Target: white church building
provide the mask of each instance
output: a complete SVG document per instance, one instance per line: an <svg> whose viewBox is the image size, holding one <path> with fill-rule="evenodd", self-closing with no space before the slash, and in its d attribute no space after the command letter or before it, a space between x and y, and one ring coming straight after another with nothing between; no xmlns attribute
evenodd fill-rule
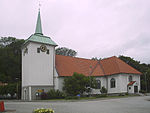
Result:
<svg viewBox="0 0 150 113"><path fill-rule="evenodd" d="M92 76L96 78L98 87L97 89L92 89L92 93L100 93L100 90L103 85L108 91L108 93L138 93L140 89L140 76L142 73L138 71L121 60L115 56L101 60L93 60L81 58L66 56L59 55L55 55L55 48L57 45L50 37L43 35L42 30L40 14L39 10L38 16L35 33L30 36L25 42L22 47L22 99L25 100L33 100L37 99L38 94L43 91L46 92L50 90L51 89L58 89L62 92L63 85L63 81L65 77L72 76L74 72L81 73L85 75L86 76Z"/></svg>

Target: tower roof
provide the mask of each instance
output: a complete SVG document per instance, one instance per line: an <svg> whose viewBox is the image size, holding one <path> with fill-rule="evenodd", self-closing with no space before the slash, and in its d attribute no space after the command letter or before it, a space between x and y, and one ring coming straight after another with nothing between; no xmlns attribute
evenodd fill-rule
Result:
<svg viewBox="0 0 150 113"><path fill-rule="evenodd" d="M36 26L35 34L39 34L43 35L42 30L41 19L40 15L40 11L39 9L38 16Z"/></svg>
<svg viewBox="0 0 150 113"><path fill-rule="evenodd" d="M43 35L42 31L42 27L40 14L40 10L39 9L38 16L36 26L36 28L35 33L30 36L25 42L23 45L24 45L28 42L34 42L38 43L47 44L54 46L57 46L57 44L49 37Z"/></svg>

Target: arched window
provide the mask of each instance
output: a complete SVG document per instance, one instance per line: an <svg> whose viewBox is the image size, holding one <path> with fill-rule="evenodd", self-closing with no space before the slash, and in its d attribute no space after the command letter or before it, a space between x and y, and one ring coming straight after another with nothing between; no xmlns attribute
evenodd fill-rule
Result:
<svg viewBox="0 0 150 113"><path fill-rule="evenodd" d="M116 87L115 83L115 79L113 77L110 81L110 86L111 88L115 88Z"/></svg>
<svg viewBox="0 0 150 113"><path fill-rule="evenodd" d="M101 89L101 81L100 80L96 80L96 89Z"/></svg>
<svg viewBox="0 0 150 113"><path fill-rule="evenodd" d="M129 82L133 81L132 80L132 76L129 76Z"/></svg>

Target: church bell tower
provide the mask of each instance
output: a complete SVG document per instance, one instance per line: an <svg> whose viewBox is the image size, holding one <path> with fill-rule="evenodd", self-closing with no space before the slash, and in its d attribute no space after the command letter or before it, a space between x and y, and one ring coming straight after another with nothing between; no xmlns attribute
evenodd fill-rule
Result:
<svg viewBox="0 0 150 113"><path fill-rule="evenodd" d="M40 12L40 10L39 9L35 33L30 36L25 42L22 47L22 99L25 100L33 100L37 98L38 98L39 93L43 92L42 91L46 92L52 88L54 87L54 77L55 59L55 48L57 45L51 38L43 35L42 28Z"/></svg>

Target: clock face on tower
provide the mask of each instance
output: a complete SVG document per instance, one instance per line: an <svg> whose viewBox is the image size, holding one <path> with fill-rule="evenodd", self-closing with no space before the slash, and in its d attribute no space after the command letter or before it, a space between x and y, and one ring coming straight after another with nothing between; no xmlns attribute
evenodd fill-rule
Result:
<svg viewBox="0 0 150 113"><path fill-rule="evenodd" d="M40 49L42 52L46 52L47 51L47 47L45 45L41 45L40 48Z"/></svg>

